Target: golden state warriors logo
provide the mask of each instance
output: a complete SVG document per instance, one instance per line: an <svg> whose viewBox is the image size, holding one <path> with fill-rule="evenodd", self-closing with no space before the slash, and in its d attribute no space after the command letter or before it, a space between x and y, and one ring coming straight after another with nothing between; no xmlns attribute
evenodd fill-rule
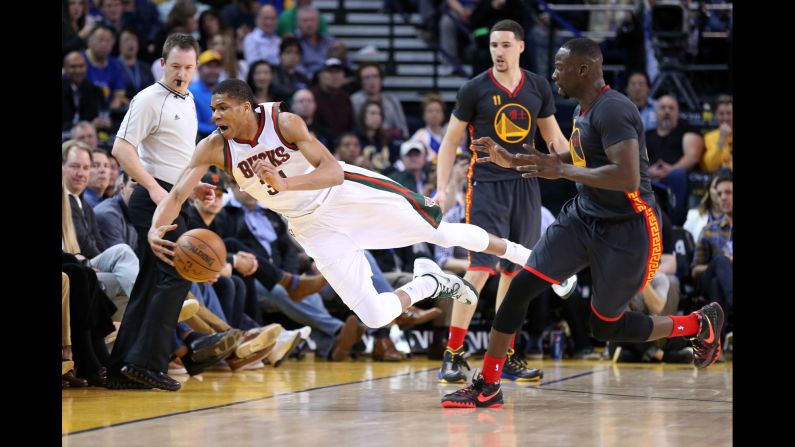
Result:
<svg viewBox="0 0 795 447"><path fill-rule="evenodd" d="M576 127L576 120L570 139L570 153L572 157L572 164L577 166L586 167L586 162L584 152L581 145L580 136L580 129Z"/></svg>
<svg viewBox="0 0 795 447"><path fill-rule="evenodd" d="M519 104L512 103L505 105L499 109L495 116L494 124L495 132L501 139L507 143L518 143L524 140L531 130L531 117L527 109Z"/></svg>

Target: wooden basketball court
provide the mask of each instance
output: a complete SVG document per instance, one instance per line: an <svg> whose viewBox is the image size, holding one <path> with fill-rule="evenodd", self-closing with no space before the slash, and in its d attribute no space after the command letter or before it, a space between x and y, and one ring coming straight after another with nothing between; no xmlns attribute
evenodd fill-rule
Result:
<svg viewBox="0 0 795 447"><path fill-rule="evenodd" d="M529 365L544 368L545 380L535 384L502 383L507 404L501 409L442 409L439 402L443 394L459 389L459 385L441 385L435 378L440 363L422 358L392 364L363 360L340 363L317 362L310 356L301 361L287 360L279 367L240 372L207 372L197 378L174 376L184 382L181 391L111 391L97 388L63 389L62 444L66 446L243 446L316 445L357 446L504 446L535 445L709 446L732 445L732 414L733 384L731 363L716 364L704 371L685 365L614 364L609 361L536 361ZM482 359L469 359L473 368L480 367Z"/></svg>

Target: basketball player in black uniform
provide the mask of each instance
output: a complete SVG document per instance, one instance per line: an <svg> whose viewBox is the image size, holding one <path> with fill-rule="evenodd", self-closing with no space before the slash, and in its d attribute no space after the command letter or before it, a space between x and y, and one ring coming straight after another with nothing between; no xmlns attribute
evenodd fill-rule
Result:
<svg viewBox="0 0 795 447"><path fill-rule="evenodd" d="M588 266L592 267L593 287L591 325L594 336L603 341L648 341L666 337L690 336L694 349L696 366L703 369L715 362L720 354L720 335L724 319L721 307L714 302L686 316L651 316L626 310L628 303L656 273L661 252L659 214L648 176L648 160L641 118L636 107L624 96L605 85L602 72L602 56L598 44L586 37L567 41L556 54L554 77L561 97L577 99L579 105L575 111L569 154L558 152L545 155L528 146L531 154L512 154L487 137L475 140L473 145L489 152L489 157L479 160L514 168L526 178L565 178L576 182L579 194L566 204L558 217L534 248L524 269L512 284L494 320L482 374L474 377L472 385L443 397L442 404L446 407L501 407L503 402L499 379L511 337L520 326L528 304L548 286Z"/></svg>
<svg viewBox="0 0 795 447"><path fill-rule="evenodd" d="M555 110L554 99L548 80L519 67L519 60L524 47L524 31L519 24L511 20L504 20L495 24L490 31L490 50L494 66L470 80L458 92L457 102L439 151L436 201L446 210L448 181L455 157L455 151L467 128L472 138L490 137L512 153L526 153L521 144L532 142L537 128L547 143L565 147L567 142L554 117ZM479 155L474 152L468 175L466 222L480 226L490 233L519 243L526 247L533 247L540 237L541 205L539 186L536 179L522 180L520 172L493 164L474 164ZM466 376L461 367L469 368L464 359L463 341L476 307L454 304L448 344L438 376L439 381L449 383L466 381ZM497 256L470 251L468 270L464 278L481 291L490 275L496 275ZM502 376L510 380L539 380L542 376L541 370L528 368L524 362L514 356L511 348ZM512 280L523 266L500 260L500 276L496 305L498 309ZM562 296L567 294L574 286L575 277L555 292Z"/></svg>

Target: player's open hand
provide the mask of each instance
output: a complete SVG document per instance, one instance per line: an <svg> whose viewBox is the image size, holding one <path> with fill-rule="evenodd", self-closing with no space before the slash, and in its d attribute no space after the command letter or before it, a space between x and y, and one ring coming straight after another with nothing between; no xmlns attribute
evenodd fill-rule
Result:
<svg viewBox="0 0 795 447"><path fill-rule="evenodd" d="M168 265L175 266L171 258L175 255L173 250L176 246L176 243L162 238L166 233L177 228L177 224L171 224L155 228L150 228L147 236L150 247L155 255Z"/></svg>
<svg viewBox="0 0 795 447"><path fill-rule="evenodd" d="M523 162L514 169L523 173L522 178L532 178L539 177L547 179L556 179L561 178L564 164L561 159L556 153L548 154L540 152L532 146L524 143L523 146L530 154L516 154L515 157Z"/></svg>
<svg viewBox="0 0 795 447"><path fill-rule="evenodd" d="M477 151L486 152L490 155L486 157L479 158L475 161L479 163L484 163L491 162L505 168L512 168L523 164L522 161L517 159L515 155L511 153L495 142L490 137L486 136L473 140L470 146L470 150Z"/></svg>
<svg viewBox="0 0 795 447"><path fill-rule="evenodd" d="M269 161L261 159L256 159L252 166L253 171L264 181L274 189L279 192L287 190L288 186L287 179L280 174L278 169Z"/></svg>

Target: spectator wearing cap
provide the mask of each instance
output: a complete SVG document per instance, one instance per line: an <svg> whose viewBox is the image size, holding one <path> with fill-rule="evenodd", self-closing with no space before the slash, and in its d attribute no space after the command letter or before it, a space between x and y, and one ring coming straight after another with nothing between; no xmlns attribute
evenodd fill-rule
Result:
<svg viewBox="0 0 795 447"><path fill-rule="evenodd" d="M200 54L198 59L199 65L199 79L189 85L189 90L192 92L195 103L198 120L198 135L199 139L204 138L214 131L216 127L212 120L212 112L210 107L212 91L219 82L222 69L222 58L221 54L214 50L206 50Z"/></svg>
<svg viewBox="0 0 795 447"><path fill-rule="evenodd" d="M297 14L298 18L298 29L296 36L301 43L303 55L301 67L304 73L310 77L323 68L327 53L332 44L335 40L334 36L328 35L323 36L318 33L318 12L314 7L308 6L299 7Z"/></svg>
<svg viewBox="0 0 795 447"><path fill-rule="evenodd" d="M264 60L270 64L275 65L279 63L279 46L281 42L281 38L276 34L277 16L277 11L271 4L265 4L260 7L256 17L256 28L246 35L243 42L245 61L250 65L259 60Z"/></svg>
<svg viewBox="0 0 795 447"><path fill-rule="evenodd" d="M300 43L295 37L289 36L283 38L279 47L279 65L274 67L272 85L273 94L277 97L287 98L292 96L297 90L308 87L310 80L301 70L300 66L302 55L302 48Z"/></svg>
<svg viewBox="0 0 795 447"><path fill-rule="evenodd" d="M351 100L354 112L357 116L367 99L381 103L385 118L384 121L384 127L388 134L395 138L407 138L409 135L405 116L401 102L394 94L382 92L383 76L383 71L378 63L370 62L360 64L357 72L360 84L363 88L351 96Z"/></svg>
<svg viewBox="0 0 795 447"><path fill-rule="evenodd" d="M427 159L427 153L424 145L420 142L411 140L403 143L400 147L400 160L405 170L392 172L389 177L411 190L418 193L422 194L424 190L424 186L427 179L427 174L425 170Z"/></svg>
<svg viewBox="0 0 795 447"><path fill-rule="evenodd" d="M354 117L350 97L341 87L344 81L344 68L339 59L331 58L325 61L322 71L318 72L318 83L310 89L315 98L317 108L315 117L319 125L323 126L328 129L332 141L344 132L351 130L354 126Z"/></svg>

